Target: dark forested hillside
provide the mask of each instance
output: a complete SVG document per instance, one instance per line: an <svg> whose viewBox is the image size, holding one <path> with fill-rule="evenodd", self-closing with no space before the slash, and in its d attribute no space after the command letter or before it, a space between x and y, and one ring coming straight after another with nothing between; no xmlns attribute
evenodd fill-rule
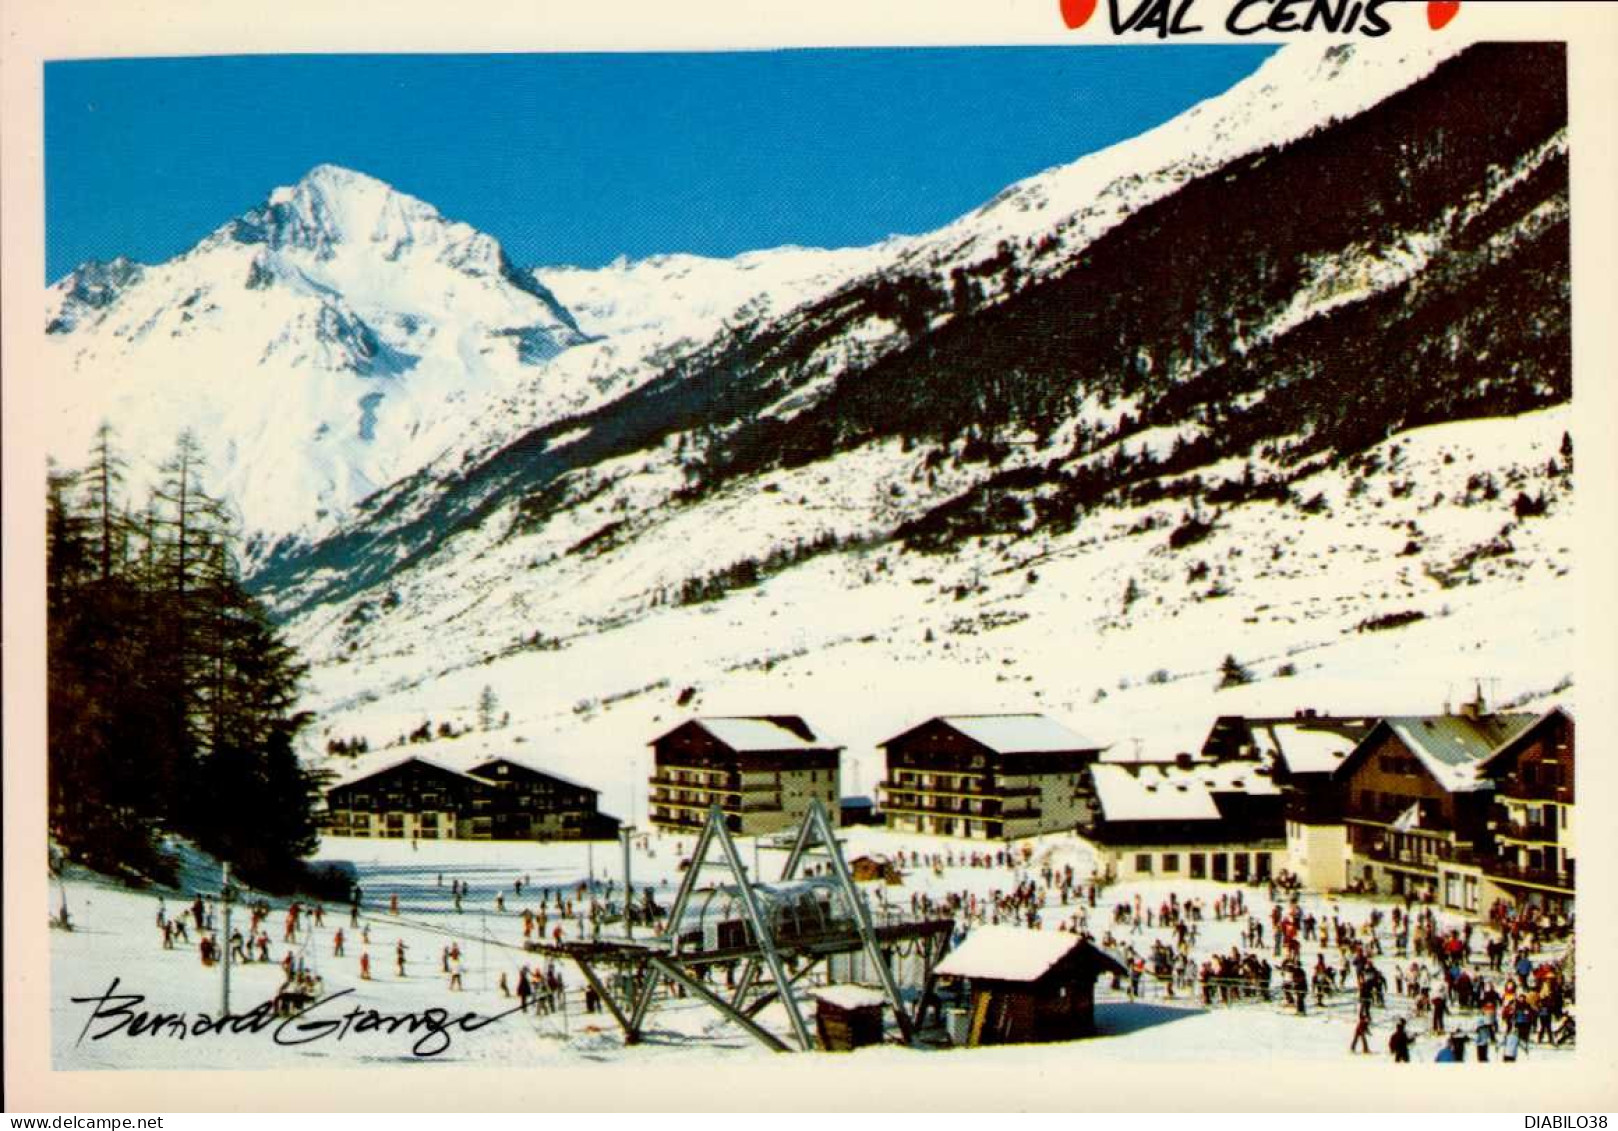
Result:
<svg viewBox="0 0 1618 1131"><path fill-rule="evenodd" d="M1095 242L1070 270L1005 302L955 319L912 347L845 377L812 411L789 420L757 420L733 434L715 454L714 479L779 462L804 462L879 436L898 435L947 441L1016 427L1047 434L1089 397L1140 405L1115 435L1081 438L1081 451L1150 424L1202 418L1217 435L1201 458L1242 451L1266 438L1302 433L1295 454L1326 448L1348 453L1409 425L1472 415L1506 414L1566 398L1570 392L1568 232L1564 213L1496 243L1541 204L1567 199L1566 157L1552 154L1477 215L1464 210L1566 126L1565 57L1560 45L1485 45L1471 49L1379 107L1283 148L1262 151L1143 210ZM1373 254L1419 232L1440 237L1431 262L1410 281L1273 338L1262 334L1327 257Z"/></svg>

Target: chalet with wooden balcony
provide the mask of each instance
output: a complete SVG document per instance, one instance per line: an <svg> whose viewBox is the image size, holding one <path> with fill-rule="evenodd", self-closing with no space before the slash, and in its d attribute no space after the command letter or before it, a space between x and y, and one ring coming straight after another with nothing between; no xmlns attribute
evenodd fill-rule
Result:
<svg viewBox="0 0 1618 1131"><path fill-rule="evenodd" d="M619 822L598 812L598 791L576 782L502 757L476 765L466 772L479 783L471 793L471 813L462 836L471 839L517 840L578 840L615 839Z"/></svg>
<svg viewBox="0 0 1618 1131"><path fill-rule="evenodd" d="M505 758L489 760L464 771L416 756L328 788L326 798L325 828L329 835L419 840L462 839L503 840L606 839L616 836L618 821L598 812L596 790Z"/></svg>
<svg viewBox="0 0 1618 1131"><path fill-rule="evenodd" d="M992 840L1024 837L1073 829L1089 814L1092 796L1085 771L1099 756L1102 747L1050 718L1035 714L941 716L930 719L881 744L886 756L887 776L881 787L887 827L902 831Z"/></svg>
<svg viewBox="0 0 1618 1131"><path fill-rule="evenodd" d="M1546 712L1501 746L1481 765L1481 772L1493 779L1495 786L1491 816L1493 851L1483 860L1483 872L1488 881L1514 901L1566 912L1573 910L1575 868L1574 815L1574 718L1560 706Z"/></svg>
<svg viewBox="0 0 1618 1131"><path fill-rule="evenodd" d="M1340 794L1346 828L1350 879L1373 884L1381 891L1435 899L1456 910L1476 912L1484 896L1479 858L1489 850L1489 820L1493 808L1494 780L1484 768L1492 755L1520 736L1538 717L1527 713L1484 713L1481 697L1454 715L1383 717L1337 770L1333 780Z"/></svg>
<svg viewBox="0 0 1618 1131"><path fill-rule="evenodd" d="M700 830L712 806L719 805L731 833L762 835L795 826L806 817L811 801L818 799L830 812L837 812L840 793L840 747L832 744L797 716L759 716L755 717L707 717L687 721L653 741L654 773L650 780L649 814L652 825L671 830Z"/></svg>

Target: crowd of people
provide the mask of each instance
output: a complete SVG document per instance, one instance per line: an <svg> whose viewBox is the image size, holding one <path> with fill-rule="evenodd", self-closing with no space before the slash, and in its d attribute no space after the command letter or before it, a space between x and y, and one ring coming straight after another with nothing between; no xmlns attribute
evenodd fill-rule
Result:
<svg viewBox="0 0 1618 1131"><path fill-rule="evenodd" d="M1441 1039L1441 1059L1460 1059L1469 1047L1475 1060L1514 1061L1534 1045L1566 1044L1575 1037L1570 988L1557 965L1533 957L1573 926L1565 916L1501 903L1490 909L1486 922L1444 922L1431 904L1369 905L1357 918L1348 912L1354 901L1307 902L1297 878L1283 871L1243 887L1107 901L1105 879L1052 859L1036 864L1031 843L1013 847L897 851L893 860L902 874L930 874L931 882L895 901L886 884L874 888L879 916L952 919L957 945L976 926L995 924L1062 930L1089 939L1122 962L1127 972L1114 987L1134 998L1178 999L1207 1008L1266 1003L1296 1013L1352 1011L1351 1052L1369 1054L1377 1027L1391 1024L1385 1046L1396 1061L1408 1061L1422 1039ZM475 890L463 880L438 874L436 882L458 914L471 907L493 923L490 940L505 953L520 951L524 961L495 969L495 991L539 1017L566 1011L570 991L556 962L534 963L536 945L597 937L605 920L625 908L655 932L667 928L652 886L620 894L611 882L534 885L526 874L495 890ZM319 981L306 960L328 913L322 904L295 901L282 906L282 953L275 956L267 925L275 909L260 898L237 909L247 917L225 940L232 963L280 963L284 977L278 1001L293 1001ZM417 923L404 917L397 891L373 900L355 887L347 923L330 932L330 958L352 963L361 981L373 981L372 931L396 926L445 934L437 974L452 993L465 990L465 967L457 925L433 915ZM164 949L195 943L204 966L223 959L216 902L200 895L173 917L160 899L156 918ZM434 976L412 972L403 932L390 932L395 978ZM596 986L580 984L575 999L586 1014L604 1008ZM684 988L670 982L670 996L683 996ZM961 877L961 868L994 877Z"/></svg>

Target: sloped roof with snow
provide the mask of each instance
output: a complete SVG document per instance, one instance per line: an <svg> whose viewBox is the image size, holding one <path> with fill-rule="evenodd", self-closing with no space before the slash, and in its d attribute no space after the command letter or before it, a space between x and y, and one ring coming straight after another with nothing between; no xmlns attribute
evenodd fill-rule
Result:
<svg viewBox="0 0 1618 1131"><path fill-rule="evenodd" d="M799 750L821 750L832 748L825 740L811 741L774 718L761 717L705 717L694 720L695 724L705 730L717 740L737 752L769 752ZM800 719L793 719L812 734L816 733Z"/></svg>
<svg viewBox="0 0 1618 1131"><path fill-rule="evenodd" d="M503 764L514 768L527 774L539 776L559 783L599 795L601 791L576 780L548 770L544 770L507 758L502 757L485 760L465 771L466 775L485 781L497 782L504 780L495 767Z"/></svg>
<svg viewBox="0 0 1618 1131"><path fill-rule="evenodd" d="M1495 774L1502 768L1501 761L1517 746L1551 719L1557 717L1565 718L1571 726L1574 721L1572 711L1560 706L1555 706L1536 717L1532 722L1504 741L1480 765L1479 770L1481 774Z"/></svg>
<svg viewBox="0 0 1618 1131"><path fill-rule="evenodd" d="M1450 792L1468 792L1491 787L1491 782L1479 772L1482 765L1496 750L1516 737L1540 717L1529 713L1488 714L1475 718L1458 715L1388 717L1382 722L1422 763L1443 788Z"/></svg>
<svg viewBox="0 0 1618 1131"><path fill-rule="evenodd" d="M1027 929L1004 925L987 925L974 928L961 945L950 952L935 970L939 975L1023 982L1037 980L1080 944L1080 937L1063 932Z"/></svg>
<svg viewBox="0 0 1618 1131"><path fill-rule="evenodd" d="M1295 774L1332 773L1344 761L1357 745L1356 739L1345 734L1299 724L1279 723L1268 727L1255 729L1255 734L1270 738L1269 750L1288 771Z"/></svg>
<svg viewBox="0 0 1618 1131"><path fill-rule="evenodd" d="M412 755L376 764L374 760L361 759L358 764L344 767L326 789L348 786L397 770L413 763L452 777L466 780L470 784L486 785L503 780L491 770L495 765L502 762L527 773L555 780L563 784L598 794L600 791L577 780L507 757L493 757L474 751L438 752L434 758Z"/></svg>
<svg viewBox="0 0 1618 1131"><path fill-rule="evenodd" d="M933 720L951 728L998 754L1050 753L1100 750L1102 746L1044 715L1029 714L1001 714L940 716ZM890 743L916 730L919 725L890 740Z"/></svg>
<svg viewBox="0 0 1618 1131"><path fill-rule="evenodd" d="M808 991L808 995L817 1001L826 1003L845 1010L883 1006L887 1000L883 992L876 988L853 984L838 984L819 987Z"/></svg>
<svg viewBox="0 0 1618 1131"><path fill-rule="evenodd" d="M413 755L391 760L379 765L369 762L347 767L345 772L340 770L325 790L353 785L370 779L388 774L414 763L436 772L458 778L473 780L465 771L418 755Z"/></svg>

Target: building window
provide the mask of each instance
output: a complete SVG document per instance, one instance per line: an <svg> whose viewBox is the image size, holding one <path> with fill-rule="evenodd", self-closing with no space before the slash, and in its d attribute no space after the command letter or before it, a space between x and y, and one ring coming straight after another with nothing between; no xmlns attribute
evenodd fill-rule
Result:
<svg viewBox="0 0 1618 1131"><path fill-rule="evenodd" d="M1146 874L1152 874L1152 858L1150 854L1137 854L1135 858L1135 869L1137 873Z"/></svg>
<svg viewBox="0 0 1618 1131"><path fill-rule="evenodd" d="M1164 853L1162 859L1162 871L1165 873L1179 873L1179 855L1174 853Z"/></svg>
<svg viewBox="0 0 1618 1131"><path fill-rule="evenodd" d="M1419 774L1419 764L1413 756L1407 754L1390 752L1379 755L1379 768L1386 773L1407 776L1414 776Z"/></svg>
<svg viewBox="0 0 1618 1131"><path fill-rule="evenodd" d="M1191 879L1204 879L1206 875L1206 855L1202 853L1191 853L1189 857L1189 875Z"/></svg>

